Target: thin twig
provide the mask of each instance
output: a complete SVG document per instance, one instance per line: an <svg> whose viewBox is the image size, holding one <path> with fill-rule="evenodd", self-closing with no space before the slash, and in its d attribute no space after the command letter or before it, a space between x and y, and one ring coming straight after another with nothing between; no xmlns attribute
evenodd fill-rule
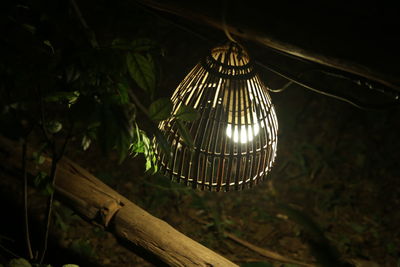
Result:
<svg viewBox="0 0 400 267"><path fill-rule="evenodd" d="M50 195L48 199L48 203L47 207L46 218L45 233L43 243L43 250L40 259L39 264L42 264L47 250L48 244L48 240L49 230L51 222L51 218L53 205L54 195L54 190ZM57 168L58 158L56 154L55 147L54 143L51 150L53 151L52 158L50 175L50 179L52 188L56 187L55 186L55 181Z"/></svg>
<svg viewBox="0 0 400 267"><path fill-rule="evenodd" d="M53 184L54 179L57 165L56 151L55 146L56 146L55 141L50 139L49 135L45 126L45 114L42 93L39 87L38 93L39 91L39 100L41 121L39 124L41 130L47 142L52 148L52 159L50 175L50 180ZM51 218L53 198L53 193L51 193L48 199L48 203L46 213L46 222L44 238L43 243L43 250L40 259L39 264L42 264L45 255L47 250L49 229ZM37 255L34 257L36 258L39 256Z"/></svg>
<svg viewBox="0 0 400 267"><path fill-rule="evenodd" d="M38 88L39 98L40 117L41 123L40 121L39 126L47 142L47 143L51 144L52 142L49 137L49 135L46 128L45 123L45 116L43 98L42 93L40 88Z"/></svg>
<svg viewBox="0 0 400 267"><path fill-rule="evenodd" d="M73 125L72 125L70 129L66 138L65 139L60 152L57 154L56 148L54 144L53 143L52 152L52 159L50 177L51 185L53 189L55 188L57 165L63 156L65 152L66 147L71 137L72 137ZM54 189L49 197L47 209L45 235L43 243L43 249L42 254L40 259L40 263L41 265L43 261L47 250L48 242L48 238L51 221L51 217L52 213L54 197Z"/></svg>
<svg viewBox="0 0 400 267"><path fill-rule="evenodd" d="M277 253L254 245L230 233L224 231L224 235L228 238L245 247L259 254L272 260L285 263L296 264L302 266L310 267L314 267L317 265L309 263L306 263L286 257Z"/></svg>
<svg viewBox="0 0 400 267"><path fill-rule="evenodd" d="M50 136L45 126L45 114L43 102L43 98L39 87L39 102L40 106L41 120L40 127L47 142L51 147L52 158L50 174L49 178L53 190L55 187L56 174L57 168L57 164L64 154L67 144L69 140L72 136L72 132L74 127L74 123L70 128L62 146L60 153L57 153L56 144L55 140L50 138ZM43 243L43 250L41 254L39 263L42 264L47 250L48 245L49 227L50 229L52 211L54 198L54 189L50 195L48 199L47 209L46 216L46 221L44 238Z"/></svg>
<svg viewBox="0 0 400 267"><path fill-rule="evenodd" d="M146 107L144 107L144 106L134 93L133 94L132 90L129 90L128 93L131 98L137 107L148 117L149 117L149 113Z"/></svg>
<svg viewBox="0 0 400 267"><path fill-rule="evenodd" d="M28 194L27 190L28 186L26 164L27 158L26 160L27 148L27 137L26 137L23 142L22 149L22 166L24 185L23 193L24 201L24 214L25 232L26 242L28 253L29 259L32 260L33 256L31 244L29 227L28 208Z"/></svg>

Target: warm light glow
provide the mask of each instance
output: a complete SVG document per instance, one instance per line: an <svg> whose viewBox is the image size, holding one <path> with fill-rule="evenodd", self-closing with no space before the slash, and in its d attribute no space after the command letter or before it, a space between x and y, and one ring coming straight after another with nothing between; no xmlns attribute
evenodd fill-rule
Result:
<svg viewBox="0 0 400 267"><path fill-rule="evenodd" d="M240 143L244 144L251 141L259 134L260 128L257 122L253 125L241 125L239 130L239 126L236 125L232 127L232 125L228 123L226 130L226 135L236 143L240 142Z"/></svg>
<svg viewBox="0 0 400 267"><path fill-rule="evenodd" d="M266 178L272 167L276 157L278 124L274 108L265 86L256 73L254 68L246 51L236 43L229 43L215 48L193 68L176 89L171 99L173 106L172 114L176 116L183 105L193 108L199 113L199 119L195 121L184 121L178 122L174 116L160 123L159 128L164 134L167 142L171 147L171 154L167 156L161 147L157 146L157 158L161 170L172 179L196 188L220 191L239 190L255 185ZM192 139L192 145L186 142L188 134ZM182 122L187 130L186 135L182 130Z"/></svg>

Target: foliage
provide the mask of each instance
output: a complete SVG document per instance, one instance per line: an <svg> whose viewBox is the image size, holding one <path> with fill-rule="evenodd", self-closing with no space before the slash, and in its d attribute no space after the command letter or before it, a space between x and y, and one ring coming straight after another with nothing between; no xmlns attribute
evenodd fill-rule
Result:
<svg viewBox="0 0 400 267"><path fill-rule="evenodd" d="M154 62L151 56L147 55L143 55L139 53L129 53L126 59L129 72L130 76L134 79L138 86L148 93L153 97L155 89L155 78L154 71L155 69Z"/></svg>
<svg viewBox="0 0 400 267"><path fill-rule="evenodd" d="M146 159L146 171L151 170L149 169L153 168L153 173L157 172L158 169L156 163L156 156L154 151L151 145L150 139L147 136L144 131L140 130L136 125L136 130L134 134L134 141L130 146L130 150L131 154L137 155L139 153L145 154L144 155Z"/></svg>
<svg viewBox="0 0 400 267"><path fill-rule="evenodd" d="M16 258L18 259L12 259L8 264L9 267L30 267L32 266L26 259L20 258Z"/></svg>
<svg viewBox="0 0 400 267"><path fill-rule="evenodd" d="M0 116L3 133L11 136L24 138L29 131L43 132L49 140L69 137L80 138L83 147L86 151L93 142L97 141L104 152L109 153L112 149L118 151L121 163L125 158L131 145L142 146L143 140L152 140L147 135L153 133L137 130L136 116L143 116L144 109L139 112L130 95L137 94L137 88L144 90L149 98L142 102L151 102L155 95L157 80L155 61L156 44L147 38L127 39L117 38L99 41L99 46L94 46L89 42L76 19L76 14L57 16L51 8L41 10L40 1L31 5L23 6L16 4L8 6L23 14L2 18L9 30L1 37L4 44L15 49L2 49L1 55L4 60L0 63L0 75L4 78L0 81L2 110ZM155 123L168 117L172 108L168 100L155 100L151 107L149 114L144 114ZM152 159L151 145L144 149L134 151ZM163 103L163 110L155 110L157 104ZM134 135L134 130L140 131L141 139ZM53 31L44 33L45 27L51 27ZM154 167L154 159L146 161ZM43 18L39 21L34 21L36 17Z"/></svg>
<svg viewBox="0 0 400 267"><path fill-rule="evenodd" d="M33 140L37 148L28 158L33 158L36 164L43 164L45 160L43 153L47 153L52 158L51 169L47 172L40 172L31 182L49 198L48 223L52 209L55 173L58 162L68 150L70 140L77 141L86 152L94 145L98 145L106 156L116 152L120 164L129 156L141 156L145 158L145 170L154 173L158 171L155 149L152 139L156 139L167 156L170 148L162 133L156 128L159 122L172 117L180 123L179 131L183 133L186 143L193 144L184 124L196 118L197 112L183 107L175 117L171 114L173 106L169 98L159 96L159 62L162 58L163 50L151 36L146 36L138 25L141 15L139 10L135 16L125 13L133 23L124 23L122 18L113 18L108 27L102 24L110 18L94 18L89 15L90 24L86 19L85 14L74 1L58 1L52 2L40 1L6 1L2 6L0 47L0 133L10 138L22 140L25 145ZM54 213L56 222L64 231L68 229L64 215L56 207ZM83 242L74 245L76 249L90 254L89 245ZM113 3L114 11L124 13L126 3ZM95 3L93 14L101 9L109 11L108 6ZM81 4L87 9L86 2Z"/></svg>
<svg viewBox="0 0 400 267"><path fill-rule="evenodd" d="M157 121L161 121L167 119L170 115L172 111L173 106L170 100L166 98L160 98L152 103L149 108L149 116L152 120Z"/></svg>
<svg viewBox="0 0 400 267"><path fill-rule="evenodd" d="M0 118L2 133L15 138L26 136L28 132L43 132L47 139L77 138L81 139L82 149L87 150L95 140L106 154L116 149L121 163L131 151L134 155L143 154L147 160L146 169L155 168L153 147L147 143L155 135L162 149L168 151L169 147L154 125L171 116L172 102L166 98L156 99L158 79L157 60L162 50L153 40L144 37L126 38L116 35L99 40L93 32L89 35L81 29L83 19L69 7L71 12L64 14L61 10L62 6L55 4L43 9L41 1L28 5L10 4L7 11L12 15L1 19L7 26L7 31L1 38L5 46L1 53L3 60L0 64L1 113ZM182 105L174 117L178 120L179 130L188 144L192 145L191 138L182 122L193 121L198 117L197 112ZM18 15L13 14L12 10L16 10ZM136 120L143 117L149 120Z"/></svg>

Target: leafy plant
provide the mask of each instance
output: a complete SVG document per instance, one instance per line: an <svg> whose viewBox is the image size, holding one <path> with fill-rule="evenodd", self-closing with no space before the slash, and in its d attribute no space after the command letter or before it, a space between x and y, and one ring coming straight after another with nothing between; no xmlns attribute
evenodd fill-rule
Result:
<svg viewBox="0 0 400 267"><path fill-rule="evenodd" d="M143 156L145 160L145 170L153 173L157 172L156 154L152 140L156 139L164 153L169 156L170 148L162 133L158 130L157 125L160 121L173 117L179 122L179 129L183 134L187 143L192 144L192 140L185 127L185 123L194 119L197 113L183 106L176 115L171 114L173 106L169 99L158 97L158 82L159 76L157 60L162 56L162 48L150 38L139 34L131 34L127 37L113 30L97 35L74 0L49 4L39 0L22 4L7 0L0 20L5 27L0 37L0 77L0 133L10 138L22 140L23 152L23 168L25 187L31 182L48 196L48 206L46 216L46 229L39 261L42 262L46 251L48 232L53 211L53 202L57 165L60 159L66 154L71 140L78 140L83 150L87 150L94 145L98 145L106 155L116 151L120 164L129 156ZM29 182L26 172L26 161L32 157L37 165L44 164L45 160L44 153L51 157L50 170L38 174L33 180ZM25 224L30 261L34 259L29 239L29 223L26 211ZM60 212L55 211L56 224L64 229L68 228ZM42 144L32 155L27 155L28 147L32 142ZM25 211L29 204L25 192Z"/></svg>

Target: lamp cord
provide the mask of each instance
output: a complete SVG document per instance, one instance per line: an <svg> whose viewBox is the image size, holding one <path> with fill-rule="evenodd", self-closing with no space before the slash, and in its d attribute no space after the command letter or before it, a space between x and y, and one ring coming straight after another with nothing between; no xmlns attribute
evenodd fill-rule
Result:
<svg viewBox="0 0 400 267"><path fill-rule="evenodd" d="M295 84L299 85L307 89L320 94L345 102L357 108L364 110L372 110L377 111L400 106L398 102L394 102L382 104L367 104L363 103L356 99L352 99L351 97L346 97L335 94L318 89L311 85L303 81L300 81L292 75L287 73L283 73L283 71L277 71L276 68L272 68L260 62L256 61L255 63L261 67L266 69L272 72L277 75L282 77L290 81L281 88L279 89L271 89L267 87L267 90L274 93L283 91L289 87L290 85ZM299 75L303 75L303 73Z"/></svg>

